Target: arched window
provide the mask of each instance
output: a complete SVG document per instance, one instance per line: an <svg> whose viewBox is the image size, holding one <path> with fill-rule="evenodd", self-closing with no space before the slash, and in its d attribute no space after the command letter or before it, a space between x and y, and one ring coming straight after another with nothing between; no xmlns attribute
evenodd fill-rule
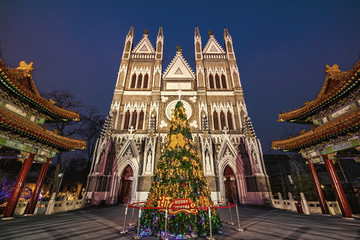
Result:
<svg viewBox="0 0 360 240"><path fill-rule="evenodd" d="M148 81L149 75L146 73L144 77L143 89L144 88L148 88Z"/></svg>
<svg viewBox="0 0 360 240"><path fill-rule="evenodd" d="M142 84L142 74L140 73L138 77L137 88L141 88Z"/></svg>
<svg viewBox="0 0 360 240"><path fill-rule="evenodd" d="M229 130L233 130L234 128L233 127L232 114L229 110L227 113L228 126Z"/></svg>
<svg viewBox="0 0 360 240"><path fill-rule="evenodd" d="M128 129L129 127L130 113L130 111L128 110L125 115L124 128L122 129Z"/></svg>
<svg viewBox="0 0 360 240"><path fill-rule="evenodd" d="M129 52L130 48L130 41L129 41L126 43L125 52Z"/></svg>
<svg viewBox="0 0 360 240"><path fill-rule="evenodd" d="M226 79L224 74L221 75L222 88L226 89L227 88Z"/></svg>
<svg viewBox="0 0 360 240"><path fill-rule="evenodd" d="M211 75L210 73L209 78L210 89L214 89L214 81L212 73Z"/></svg>
<svg viewBox="0 0 360 240"><path fill-rule="evenodd" d="M143 129L143 127L144 113L142 109L139 115L139 116L138 128L136 129Z"/></svg>
<svg viewBox="0 0 360 240"><path fill-rule="evenodd" d="M200 48L200 43L198 41L196 44L196 52L200 52L201 51Z"/></svg>
<svg viewBox="0 0 360 240"><path fill-rule="evenodd" d="M131 85L130 88L135 88L136 78L136 74L134 73L132 77Z"/></svg>
<svg viewBox="0 0 360 240"><path fill-rule="evenodd" d="M162 43L160 42L159 42L156 50L157 52L157 58L161 58L162 47Z"/></svg>
<svg viewBox="0 0 360 240"><path fill-rule="evenodd" d="M220 114L221 126L221 130L224 129L225 125L226 127L225 115L223 111L221 111Z"/></svg>
<svg viewBox="0 0 360 240"><path fill-rule="evenodd" d="M218 74L215 75L216 88L219 88L217 89L221 88L220 83L220 79Z"/></svg>
<svg viewBox="0 0 360 240"><path fill-rule="evenodd" d="M132 125L135 130L136 127L137 113L135 109L132 115L131 122L131 127Z"/></svg>
<svg viewBox="0 0 360 240"><path fill-rule="evenodd" d="M227 42L227 49L225 49L229 52L232 52L232 47L230 42Z"/></svg>
<svg viewBox="0 0 360 240"><path fill-rule="evenodd" d="M214 111L213 116L214 125L214 129L217 130L219 129L218 114L216 111Z"/></svg>
<svg viewBox="0 0 360 240"><path fill-rule="evenodd" d="M158 44L157 51L160 52L162 51L162 44L160 41Z"/></svg>

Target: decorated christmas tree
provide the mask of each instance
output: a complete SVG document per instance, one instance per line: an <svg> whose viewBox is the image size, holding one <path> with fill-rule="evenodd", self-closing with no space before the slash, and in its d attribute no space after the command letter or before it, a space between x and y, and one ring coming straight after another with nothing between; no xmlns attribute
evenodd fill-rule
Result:
<svg viewBox="0 0 360 240"><path fill-rule="evenodd" d="M169 131L162 150L162 154L158 162L156 171L145 207L163 207L163 209L143 209L140 220L140 235L145 236L151 235L164 237L165 223L165 208L167 207L169 211L167 226L167 238L186 239L210 235L209 215L207 210L193 209L191 208L213 206L206 180L203 173L195 146L192 137L184 108L180 100L176 105L173 113ZM216 210L212 209L211 216L212 234L221 234L222 227L221 222ZM179 207L176 209L172 208Z"/></svg>

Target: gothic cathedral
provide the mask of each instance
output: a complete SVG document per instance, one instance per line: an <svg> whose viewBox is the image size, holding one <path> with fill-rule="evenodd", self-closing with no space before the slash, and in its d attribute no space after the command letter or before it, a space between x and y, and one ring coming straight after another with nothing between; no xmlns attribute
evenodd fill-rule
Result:
<svg viewBox="0 0 360 240"><path fill-rule="evenodd" d="M110 111L96 146L87 185L85 196L93 205L127 203L146 200L158 159L167 134L172 112L179 98L184 105L190 125L191 131L214 202L222 202L227 200L234 203L263 205L268 202L270 189L267 175L265 169L260 141L256 137L246 107L231 36L225 27L224 32L224 48L218 43L211 31L204 49L198 27L196 27L194 38L196 69L195 73L184 58L180 46L169 65L163 70L163 52L164 38L162 26L159 30L155 49L150 41L147 30L138 44L133 48L134 31L132 26L126 37L124 49L120 65Z"/></svg>

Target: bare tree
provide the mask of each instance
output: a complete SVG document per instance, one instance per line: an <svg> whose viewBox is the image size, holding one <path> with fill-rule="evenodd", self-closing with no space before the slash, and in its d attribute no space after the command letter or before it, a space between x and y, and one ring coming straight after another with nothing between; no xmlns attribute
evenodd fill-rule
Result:
<svg viewBox="0 0 360 240"><path fill-rule="evenodd" d="M48 94L44 93L41 93L42 96L52 100L56 106L69 110L71 110L79 112L82 105L81 101L75 99L75 96L68 90L54 90ZM55 129L59 135L68 137L74 135L76 131L75 130L74 125L79 124L79 122L73 121L61 121L57 122L49 123L47 125L48 128ZM64 160L61 152L57 154L56 161L56 165L54 177L53 182L50 193L58 192L59 187L61 178L58 178L59 174L63 172L67 162L69 161L69 157Z"/></svg>
<svg viewBox="0 0 360 240"><path fill-rule="evenodd" d="M56 130L59 135L70 137L71 136L78 136L87 142L87 147L85 150L78 152L79 156L74 159L79 161L81 158L81 163L76 163L79 165L79 169L87 174L90 169L90 160L95 147L96 140L101 131L102 126L104 123L104 116L100 113L96 107L83 105L81 101L75 99L74 95L68 90L55 90L47 94L41 94L45 97L52 99L58 107L80 112L80 122L72 121L64 121L51 123L47 124L48 127ZM58 191L60 186L61 178L58 177L60 173L64 172L66 166L70 160L70 158L64 158L60 152L57 156L56 166L53 184L51 190L51 194ZM81 157L84 152L87 157ZM86 162L82 162L84 158L86 159Z"/></svg>
<svg viewBox="0 0 360 240"><path fill-rule="evenodd" d="M100 133L105 120L104 116L103 115L99 113L98 109L92 106L87 106L85 110L84 114L81 114L81 125L77 128L75 130L76 134L78 135L87 142L87 147L85 151L87 156L86 169L88 172L90 169L90 165L91 157L94 151L96 140Z"/></svg>

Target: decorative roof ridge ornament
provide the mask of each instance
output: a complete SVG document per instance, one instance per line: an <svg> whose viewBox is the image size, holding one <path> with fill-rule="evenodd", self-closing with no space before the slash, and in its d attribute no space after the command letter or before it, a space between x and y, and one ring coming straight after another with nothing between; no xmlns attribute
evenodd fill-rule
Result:
<svg viewBox="0 0 360 240"><path fill-rule="evenodd" d="M325 72L327 73L327 77L333 78L336 73L341 73L342 71L340 70L338 65L337 64L333 64L333 65L331 68L329 65L325 65L326 68Z"/></svg>
<svg viewBox="0 0 360 240"><path fill-rule="evenodd" d="M148 35L148 33L149 33L147 29L144 29L144 35Z"/></svg>
<svg viewBox="0 0 360 240"><path fill-rule="evenodd" d="M352 89L356 86L355 82L359 81L360 75L360 61L357 61L355 65L348 71L341 71L336 63L331 68L329 65L325 65L326 67L325 73L327 74L325 81L319 93L315 99L304 104L304 106L300 108L295 110L285 111L279 114L278 122L289 121L303 123L312 123L305 119L306 115L315 108L317 112L321 108L322 104L330 99L332 100L341 93L341 94Z"/></svg>
<svg viewBox="0 0 360 240"><path fill-rule="evenodd" d="M25 61L21 61L19 64L19 65L20 66L15 69L25 70L27 74L29 74L34 70L33 63L34 62L30 62L28 65Z"/></svg>
<svg viewBox="0 0 360 240"><path fill-rule="evenodd" d="M213 34L212 30L209 30L209 36L213 36Z"/></svg>
<svg viewBox="0 0 360 240"><path fill-rule="evenodd" d="M177 52L182 52L181 46L179 45L175 46L177 47Z"/></svg>
<svg viewBox="0 0 360 240"><path fill-rule="evenodd" d="M25 61L21 61L18 68L10 68L5 66L2 59L0 59L0 76L2 84L10 91L15 92L19 96L25 101L33 105L38 109L42 111L47 115L54 117L59 120L64 119L70 119L74 121L79 121L79 114L59 107L53 104L48 100L44 98L39 94L32 77L30 72L34 70L33 61L27 65ZM24 85L24 81L28 83L27 85Z"/></svg>

